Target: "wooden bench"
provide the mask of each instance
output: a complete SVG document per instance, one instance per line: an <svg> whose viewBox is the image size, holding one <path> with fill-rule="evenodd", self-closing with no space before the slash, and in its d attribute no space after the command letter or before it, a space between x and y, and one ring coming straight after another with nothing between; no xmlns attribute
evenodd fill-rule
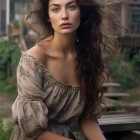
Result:
<svg viewBox="0 0 140 140"><path fill-rule="evenodd" d="M102 131L106 133L107 132L114 132L125 131L129 131L140 130L140 115L126 114L121 115L117 114L118 115L104 115L99 119L98 119L100 127L101 127Z"/></svg>
<svg viewBox="0 0 140 140"><path fill-rule="evenodd" d="M118 87L122 86L118 83L112 82L106 82L104 83L103 84L103 88L104 92L112 92L112 88L114 87Z"/></svg>
<svg viewBox="0 0 140 140"><path fill-rule="evenodd" d="M104 97L107 97L113 99L118 99L126 97L127 97L131 96L127 93L104 93Z"/></svg>
<svg viewBox="0 0 140 140"><path fill-rule="evenodd" d="M103 87L119 87L121 85L119 83L111 82L105 82L104 84L103 82Z"/></svg>

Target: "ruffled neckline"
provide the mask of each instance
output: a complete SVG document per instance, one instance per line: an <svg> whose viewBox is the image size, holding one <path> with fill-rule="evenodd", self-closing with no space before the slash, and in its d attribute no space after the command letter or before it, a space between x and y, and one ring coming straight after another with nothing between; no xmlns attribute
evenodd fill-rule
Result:
<svg viewBox="0 0 140 140"><path fill-rule="evenodd" d="M59 85L65 87L63 88L68 88L76 90L80 90L80 87L79 86L75 86L62 82L58 80L53 76L42 62L38 59L29 54L28 55L26 51L24 51L23 53L22 51L22 56L25 55L26 55L26 56L31 58L35 61L40 65L41 65L46 72L47 72L48 76L49 76Z"/></svg>

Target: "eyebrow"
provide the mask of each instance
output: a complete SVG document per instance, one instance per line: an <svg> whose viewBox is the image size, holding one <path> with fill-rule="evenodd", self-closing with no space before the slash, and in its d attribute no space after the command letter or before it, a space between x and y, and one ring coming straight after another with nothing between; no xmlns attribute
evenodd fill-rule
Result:
<svg viewBox="0 0 140 140"><path fill-rule="evenodd" d="M53 6L60 6L60 4L54 4L56 3L52 4L51 3L50 7ZM76 1L71 1L69 2L65 5L69 5L74 2L76 3Z"/></svg>

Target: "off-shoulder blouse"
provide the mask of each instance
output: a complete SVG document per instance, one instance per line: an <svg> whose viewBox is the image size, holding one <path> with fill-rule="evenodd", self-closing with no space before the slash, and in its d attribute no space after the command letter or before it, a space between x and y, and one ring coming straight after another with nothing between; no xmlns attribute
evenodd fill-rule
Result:
<svg viewBox="0 0 140 140"><path fill-rule="evenodd" d="M81 114L82 114L85 103L85 99L82 94L79 87L74 87L70 85L66 84L55 79L44 65L37 59L23 51L17 70L17 85L18 95L14 102L12 106L12 112L14 121L16 125L11 137L10 140L35 140L39 135L45 131L50 131L54 133L68 138L72 138L73 136L71 132L79 131L80 133L79 121L78 121ZM93 113L93 117L97 115L100 111L100 107L96 106ZM78 138L81 140L84 138L81 132L81 137Z"/></svg>
<svg viewBox="0 0 140 140"><path fill-rule="evenodd" d="M84 99L81 95L80 88L65 84L57 80L53 77L45 66L37 59L31 56L24 52L21 57L19 64L17 68L17 81L18 95L15 101L12 106L12 112L14 121L16 124L16 126L10 140L35 140L42 132L47 131L51 131L57 134L62 136L69 137L69 133L73 128L73 124L78 125L78 118L83 111L84 103Z"/></svg>

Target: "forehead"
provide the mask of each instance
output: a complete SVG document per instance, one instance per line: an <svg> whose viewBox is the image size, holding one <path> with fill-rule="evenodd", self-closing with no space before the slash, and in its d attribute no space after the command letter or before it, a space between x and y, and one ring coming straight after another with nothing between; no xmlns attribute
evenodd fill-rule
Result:
<svg viewBox="0 0 140 140"><path fill-rule="evenodd" d="M54 4L61 4L59 5L63 4L66 4L74 2L76 2L76 0L49 0L49 5Z"/></svg>

